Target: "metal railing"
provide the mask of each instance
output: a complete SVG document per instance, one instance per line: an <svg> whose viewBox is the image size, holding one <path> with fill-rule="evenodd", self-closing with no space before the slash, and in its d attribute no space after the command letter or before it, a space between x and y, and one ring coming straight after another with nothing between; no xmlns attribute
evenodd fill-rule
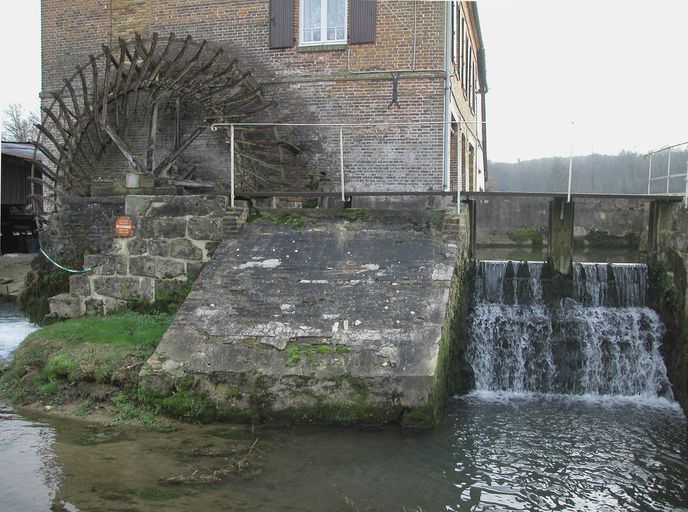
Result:
<svg viewBox="0 0 688 512"><path fill-rule="evenodd" d="M648 170L647 193L650 196L652 183L656 181L666 180L666 195L671 194L670 189L671 179L683 177L685 180L685 189L683 193L683 202L684 208L688 208L688 161L685 162L685 173L675 174L671 174L672 152L677 148L685 146L688 150L688 141L669 146L650 152L644 155L644 158L649 160ZM667 153L667 171L666 175L652 177L653 168L653 156L662 154Z"/></svg>
<svg viewBox="0 0 688 512"><path fill-rule="evenodd" d="M338 129L339 141L339 195L344 203L347 196L381 195L381 193L374 192L368 193L346 192L344 146L344 128L397 128L407 126L438 126L457 124L476 124L471 122L461 120L448 122L440 121L386 123L373 124L369 123L279 123L259 122L215 123L211 125L211 130L215 131L221 128L229 131L230 156L230 205L234 208L236 195L235 182L236 169L235 158L235 127L314 127ZM456 129L457 151L456 180L457 185L455 193L450 191L451 181L448 177L445 191L397 191L393 195L456 195L457 214L460 214L461 208L462 171L461 166L462 158L461 131ZM323 195L332 196L332 193L318 193L317 195ZM305 193L302 195L315 195ZM476 158L474 165L478 162Z"/></svg>

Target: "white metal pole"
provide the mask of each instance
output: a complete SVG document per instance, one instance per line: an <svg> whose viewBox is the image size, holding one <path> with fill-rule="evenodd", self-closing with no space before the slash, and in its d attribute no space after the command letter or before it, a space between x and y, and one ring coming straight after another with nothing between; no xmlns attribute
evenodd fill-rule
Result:
<svg viewBox="0 0 688 512"><path fill-rule="evenodd" d="M571 133L570 154L569 163L568 182L567 203L571 203L571 197L572 175L572 168L573 146L573 131L574 123L572 120L571 125Z"/></svg>
<svg viewBox="0 0 688 512"><path fill-rule="evenodd" d="M339 138L340 152L340 170L341 192L341 198L342 202L345 202L345 193L344 186L345 188L344 168L344 164L343 141L343 128L340 128Z"/></svg>
<svg viewBox="0 0 688 512"><path fill-rule="evenodd" d="M684 204L684 208L688 209L688 161L686 161L686 170L685 183Z"/></svg>
<svg viewBox="0 0 688 512"><path fill-rule="evenodd" d="M461 132L457 123L457 215L460 215L461 207L461 195L462 181L461 158L461 147L460 140Z"/></svg>
<svg viewBox="0 0 688 512"><path fill-rule="evenodd" d="M647 189L647 194L649 195L651 191L651 187L652 169L652 155L650 155L649 160L648 180Z"/></svg>
<svg viewBox="0 0 688 512"><path fill-rule="evenodd" d="M670 178L671 172L670 174L671 164L671 148L669 148L668 153L667 175L666 192L668 194L669 194L670 188Z"/></svg>
<svg viewBox="0 0 688 512"><path fill-rule="evenodd" d="M231 190L230 201L230 205L233 209L235 206L235 132L233 123L230 127L230 186Z"/></svg>

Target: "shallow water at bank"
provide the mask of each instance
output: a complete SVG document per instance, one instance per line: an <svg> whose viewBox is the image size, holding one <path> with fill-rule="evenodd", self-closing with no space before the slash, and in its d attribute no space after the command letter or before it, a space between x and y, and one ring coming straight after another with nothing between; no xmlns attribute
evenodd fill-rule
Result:
<svg viewBox="0 0 688 512"><path fill-rule="evenodd" d="M26 336L38 328L35 324L30 323L14 301L7 300L0 300L0 360L6 359L14 348L16 348Z"/></svg>
<svg viewBox="0 0 688 512"><path fill-rule="evenodd" d="M607 509L676 510L688 505L688 459L686 418L677 406L669 401L603 397L499 393L475 393L452 400L443 423L433 431L309 427L283 428L182 425L176 432L162 433L120 426L105 428L43 415L24 418L7 410L0 414L0 502L3 510L45 510L49 500L73 510L217 510L372 511L536 509L601 510ZM251 446L250 467L242 476L233 475L218 483L200 485L168 484L167 478L205 473L246 455Z"/></svg>

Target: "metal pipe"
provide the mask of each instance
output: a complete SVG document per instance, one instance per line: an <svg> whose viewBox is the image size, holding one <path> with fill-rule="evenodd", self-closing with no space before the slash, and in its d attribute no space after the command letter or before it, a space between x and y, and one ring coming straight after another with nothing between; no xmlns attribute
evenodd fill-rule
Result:
<svg viewBox="0 0 688 512"><path fill-rule="evenodd" d="M670 182L671 172L670 174L671 167L670 169L671 163L671 147L668 151L668 162L667 167L666 188L666 193L668 194L670 190Z"/></svg>
<svg viewBox="0 0 688 512"><path fill-rule="evenodd" d="M231 125L230 130L230 186L231 190L230 199L230 205L233 209L235 206L235 136L234 125Z"/></svg>
<svg viewBox="0 0 688 512"><path fill-rule="evenodd" d="M650 156L649 163L648 177L647 194L649 195L651 190L652 172L652 156Z"/></svg>
<svg viewBox="0 0 688 512"><path fill-rule="evenodd" d="M461 161L461 148L460 139L461 133L457 126L457 215L460 215L461 193L462 184Z"/></svg>
<svg viewBox="0 0 688 512"><path fill-rule="evenodd" d="M445 190L450 190L450 124L451 82L451 47L452 43L451 38L451 10L452 6L451 2L446 2L445 15L445 37L444 60L445 83L444 98L444 116L443 118L445 123L443 131L443 178Z"/></svg>
<svg viewBox="0 0 688 512"><path fill-rule="evenodd" d="M382 123L283 123L261 122L216 123L211 124L211 130L215 131L219 128L226 128L231 126L242 127L260 126L269 127L279 126L288 127L334 127L332 128L347 127L382 128L388 127L411 126L424 126L449 124L453 122L468 124L473 124L472 122L461 120L456 120L447 122L443 121L430 121L408 122Z"/></svg>
<svg viewBox="0 0 688 512"><path fill-rule="evenodd" d="M345 202L345 194L344 187L345 189L344 166L343 142L343 128L340 128L339 136L340 154L340 169L341 191L341 198L342 202Z"/></svg>
<svg viewBox="0 0 688 512"><path fill-rule="evenodd" d="M412 69L416 69L416 62L417 40L417 0L414 0L414 17L413 32L412 53L413 57L412 58Z"/></svg>
<svg viewBox="0 0 688 512"><path fill-rule="evenodd" d="M643 155L643 158L665 151L669 149L685 145L688 145L688 141L680 143L669 146L667 146L655 151L647 153L648 154Z"/></svg>
<svg viewBox="0 0 688 512"><path fill-rule="evenodd" d="M573 147L573 131L574 123L572 120L571 125L571 135L570 152L569 165L568 180L568 184L567 203L571 203L571 197L572 175L572 169Z"/></svg>

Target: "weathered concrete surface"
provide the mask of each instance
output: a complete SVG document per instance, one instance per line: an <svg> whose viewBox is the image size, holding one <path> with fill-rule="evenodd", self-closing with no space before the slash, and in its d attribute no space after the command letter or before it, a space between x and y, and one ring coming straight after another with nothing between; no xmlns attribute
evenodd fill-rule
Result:
<svg viewBox="0 0 688 512"><path fill-rule="evenodd" d="M450 292L464 248L463 223L434 212L294 210L249 224L237 239L224 240L210 260L156 351L141 372L141 387L164 396L188 391L215 405L221 418L247 417L269 421L298 421L382 423L404 419L409 423L426 423L438 394L436 382L442 337L452 336L443 326L450 309Z"/></svg>
<svg viewBox="0 0 688 512"><path fill-rule="evenodd" d="M555 271L566 275L570 274L573 255L573 236L575 204L572 202L568 202L563 198L555 198L549 202L548 256L548 258Z"/></svg>
<svg viewBox="0 0 688 512"><path fill-rule="evenodd" d="M653 203L650 209L650 233L648 239L649 250L651 251L650 266L652 284L651 289L652 306L660 313L667 329L665 334L663 352L669 376L675 396L682 406L684 411L688 414L688 210L684 209L680 203Z"/></svg>

